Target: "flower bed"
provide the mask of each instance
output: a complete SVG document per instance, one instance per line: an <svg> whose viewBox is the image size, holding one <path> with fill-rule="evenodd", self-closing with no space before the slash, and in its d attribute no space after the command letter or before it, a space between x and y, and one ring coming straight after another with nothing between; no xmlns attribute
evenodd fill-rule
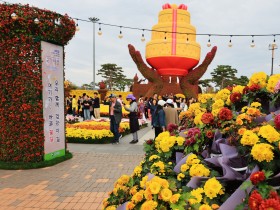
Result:
<svg viewBox="0 0 280 210"><path fill-rule="evenodd" d="M123 175L116 182L113 189L103 203L103 209L176 209L181 210L188 209L203 210L218 209L222 210L241 209L261 210L268 209L279 209L280 203L279 183L280 171L280 111L266 115L267 107L259 101L255 94L256 87L260 85L265 96L273 100L279 93L277 86L280 78L273 80L258 73L251 78L248 87L237 86L221 90L215 96L203 95L199 97L199 103L192 104L187 112L181 113L181 126L168 125L168 131L162 133L154 140L147 140L143 147L146 153L143 161L136 167L131 175ZM246 106L239 107L239 102L245 101L247 99ZM248 93L244 90L249 89Z"/></svg>
<svg viewBox="0 0 280 210"><path fill-rule="evenodd" d="M114 137L112 132L110 130L110 121L107 119L102 119L100 120L86 121L78 123L72 124L66 124L66 138L68 142L69 143L85 143L102 144L111 143ZM120 124L119 131L123 136L129 133L130 133L129 126L129 121L125 118ZM139 120L140 126L142 127L146 127L147 125L141 120Z"/></svg>

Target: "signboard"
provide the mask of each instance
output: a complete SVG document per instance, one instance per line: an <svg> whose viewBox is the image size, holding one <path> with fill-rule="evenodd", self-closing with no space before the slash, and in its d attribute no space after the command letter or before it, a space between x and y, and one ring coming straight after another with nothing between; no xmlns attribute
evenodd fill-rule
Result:
<svg viewBox="0 0 280 210"><path fill-rule="evenodd" d="M42 57L42 74L43 96L43 104L44 126L44 134L45 138L44 147L44 160L48 160L65 155L65 137L64 102L64 86L63 63L63 47L61 46L42 41L41 43Z"/></svg>

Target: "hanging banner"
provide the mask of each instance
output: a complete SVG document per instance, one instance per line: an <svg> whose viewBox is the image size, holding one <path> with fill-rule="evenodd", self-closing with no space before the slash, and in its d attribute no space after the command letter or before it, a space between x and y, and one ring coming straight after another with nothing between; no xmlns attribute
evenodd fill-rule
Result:
<svg viewBox="0 0 280 210"><path fill-rule="evenodd" d="M41 43L42 57L42 74L43 96L43 104L44 126L44 134L45 138L44 147L44 160L50 160L65 155L65 132L64 109L64 86L63 63L63 47L61 46L42 41Z"/></svg>

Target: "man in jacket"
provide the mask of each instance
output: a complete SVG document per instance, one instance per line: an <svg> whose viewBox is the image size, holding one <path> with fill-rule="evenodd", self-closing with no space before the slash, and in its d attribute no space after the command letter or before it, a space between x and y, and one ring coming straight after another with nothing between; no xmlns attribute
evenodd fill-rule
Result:
<svg viewBox="0 0 280 210"><path fill-rule="evenodd" d="M171 123L172 124L178 125L179 123L179 119L177 110L174 107L174 103L172 99L168 99L166 102L167 106L163 109L165 113L166 124L167 126Z"/></svg>
<svg viewBox="0 0 280 210"><path fill-rule="evenodd" d="M110 125L110 129L114 136L114 140L113 140L112 144L119 144L119 141L122 136L119 132L119 127L122 117L122 107L121 103L118 102L115 94L110 94L109 99L110 97L110 101L108 102L105 100L108 98L105 98L104 104L107 105L109 105L109 109Z"/></svg>

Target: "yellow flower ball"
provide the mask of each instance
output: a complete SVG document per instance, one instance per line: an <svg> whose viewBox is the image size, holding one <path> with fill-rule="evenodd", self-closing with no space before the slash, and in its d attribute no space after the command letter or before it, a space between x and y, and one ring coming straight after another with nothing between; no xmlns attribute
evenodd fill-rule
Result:
<svg viewBox="0 0 280 210"><path fill-rule="evenodd" d="M216 197L217 197L217 196L222 188L222 186L218 180L214 177L210 179L206 181L206 182L204 186L204 190L205 194L208 198L212 199Z"/></svg>
<svg viewBox="0 0 280 210"><path fill-rule="evenodd" d="M153 181L155 182L152 181L151 183L150 181L149 188L152 194L158 194L161 188L161 185L157 182Z"/></svg>
<svg viewBox="0 0 280 210"><path fill-rule="evenodd" d="M272 143L280 140L280 135L278 131L272 126L268 124L269 125L267 125L260 127L260 131L259 129L258 135L263 137L264 138L269 142Z"/></svg>
<svg viewBox="0 0 280 210"><path fill-rule="evenodd" d="M170 189L166 188L165 188L160 191L160 195L163 201L169 202L169 201L172 196L172 191Z"/></svg>
<svg viewBox="0 0 280 210"><path fill-rule="evenodd" d="M170 203L174 204L177 203L180 197L180 194L176 194L172 195L172 197L170 199Z"/></svg>
<svg viewBox="0 0 280 210"><path fill-rule="evenodd" d="M177 180L180 181L184 178L185 178L185 175L183 173L179 173L177 176Z"/></svg>
<svg viewBox="0 0 280 210"><path fill-rule="evenodd" d="M181 165L181 172L186 172L189 168L190 167L186 164L182 164L184 165Z"/></svg>
<svg viewBox="0 0 280 210"><path fill-rule="evenodd" d="M252 146L256 144L258 141L259 143L259 138L255 133L250 130L246 130L245 132L244 130L244 133L240 141L242 145L243 145L246 146L244 145Z"/></svg>
<svg viewBox="0 0 280 210"><path fill-rule="evenodd" d="M196 203L200 203L202 200L202 193L204 192L203 188L198 188L193 190L192 189L191 194L194 198L191 198L187 201L192 205Z"/></svg>
<svg viewBox="0 0 280 210"><path fill-rule="evenodd" d="M259 143L261 144L257 144L252 147L251 154L255 160L259 161L260 162L267 161L265 162L269 162L274 159L273 147L271 145L264 143Z"/></svg>

